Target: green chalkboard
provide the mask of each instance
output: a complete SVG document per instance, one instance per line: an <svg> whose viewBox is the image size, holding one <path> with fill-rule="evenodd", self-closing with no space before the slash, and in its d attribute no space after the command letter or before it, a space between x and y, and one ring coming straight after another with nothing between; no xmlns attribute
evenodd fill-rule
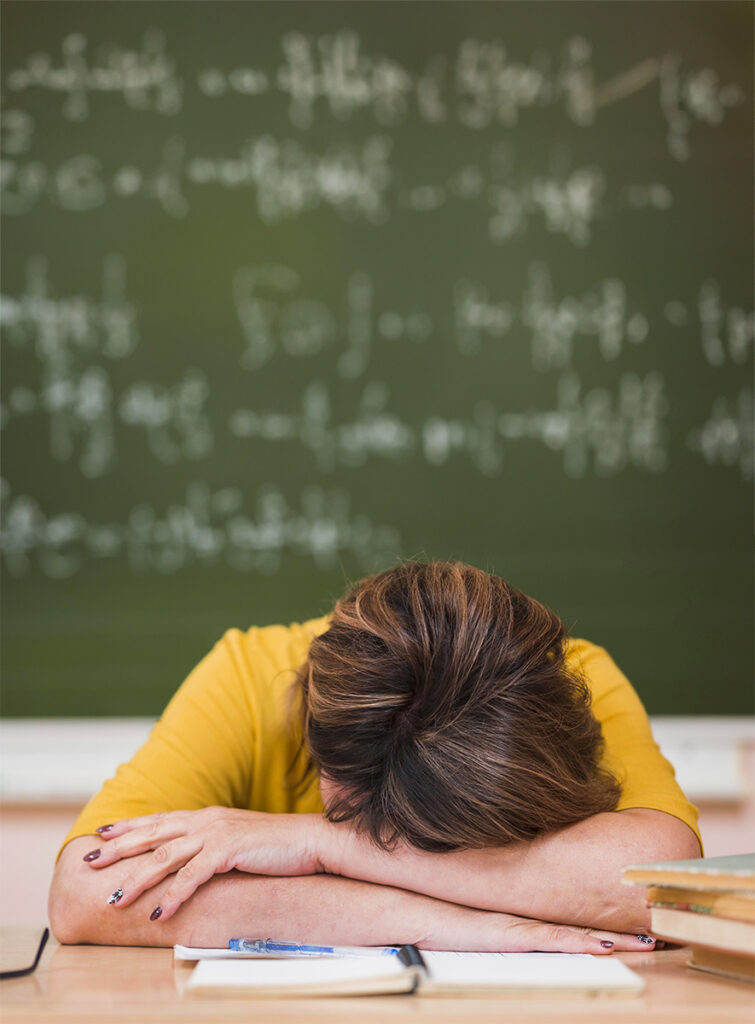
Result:
<svg viewBox="0 0 755 1024"><path fill-rule="evenodd" d="M6 2L2 30L2 395L3 713L8 716L152 715L225 629L322 615L351 580L407 557L457 557L500 574L554 608L574 631L608 647L654 714L742 714L752 710L753 10L751 3L479 3Z"/></svg>

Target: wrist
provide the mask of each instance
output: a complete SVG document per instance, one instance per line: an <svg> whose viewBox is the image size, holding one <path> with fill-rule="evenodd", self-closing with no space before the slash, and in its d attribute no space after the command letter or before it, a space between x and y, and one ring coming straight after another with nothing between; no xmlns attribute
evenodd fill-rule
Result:
<svg viewBox="0 0 755 1024"><path fill-rule="evenodd" d="M322 815L314 814L308 816L310 820L310 844L311 856L314 864L313 873L320 874L337 874L336 838L333 833L335 827Z"/></svg>
<svg viewBox="0 0 755 1024"><path fill-rule="evenodd" d="M316 856L319 867L318 871L325 874L346 876L351 877L348 869L349 859L349 851L355 838L354 831L349 823L331 823L324 816L320 816L316 833Z"/></svg>

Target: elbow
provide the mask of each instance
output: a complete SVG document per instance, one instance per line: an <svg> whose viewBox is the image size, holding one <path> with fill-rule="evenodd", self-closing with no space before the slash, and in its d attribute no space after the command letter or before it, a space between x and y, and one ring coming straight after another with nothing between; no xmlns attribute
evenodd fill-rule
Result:
<svg viewBox="0 0 755 1024"><path fill-rule="evenodd" d="M645 862L660 862L698 858L702 853L698 838L689 826L679 819L668 813L651 810L635 812L645 816L646 827L643 831L643 839L648 852L642 857Z"/></svg>
<svg viewBox="0 0 755 1024"><path fill-rule="evenodd" d="M680 819L668 813L652 809L636 808L618 812L626 829L624 833L624 866L630 864L658 862L696 858L701 856L700 844L693 830Z"/></svg>
<svg viewBox="0 0 755 1024"><path fill-rule="evenodd" d="M683 829L685 830L679 838L677 848L673 859L691 859L703 857L703 852L701 844L696 834L687 826L682 823Z"/></svg>
<svg viewBox="0 0 755 1024"><path fill-rule="evenodd" d="M82 864L82 856L91 846L92 836L72 840L61 852L53 874L48 897L48 916L51 930L56 939L63 944L95 943L101 941L97 936L99 920L96 911L97 900L93 896L98 877Z"/></svg>
<svg viewBox="0 0 755 1024"><path fill-rule="evenodd" d="M672 843L672 851L667 859L672 860L695 859L703 856L701 845L696 835L686 825L681 826L687 831L679 835Z"/></svg>
<svg viewBox="0 0 755 1024"><path fill-rule="evenodd" d="M88 941L85 937L85 923L80 918L80 914L69 893L61 883L60 879L53 878L48 898L48 917L51 930L55 938L62 944L76 944Z"/></svg>

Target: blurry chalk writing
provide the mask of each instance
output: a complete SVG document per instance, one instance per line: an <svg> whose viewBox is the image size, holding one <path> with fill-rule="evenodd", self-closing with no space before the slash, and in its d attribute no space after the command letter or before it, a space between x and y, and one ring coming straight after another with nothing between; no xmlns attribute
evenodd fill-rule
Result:
<svg viewBox="0 0 755 1024"><path fill-rule="evenodd" d="M56 636L99 637L126 677L146 680L131 712L173 689L179 653L205 644L230 623L268 622L323 611L347 580L416 555L463 558L504 574L555 607L572 626L630 660L650 650L653 677L637 682L653 711L703 708L726 643L728 679L716 678L728 711L743 709L738 683L751 665L749 557L753 469L752 10L735 2L654 5L652 26L639 5L559 4L467 3L385 5L345 3L53 4L5 3L0 98L2 249L0 436L3 448L0 547L7 579L4 666L12 715L50 700L56 713L120 712L83 653L65 686L55 654Z"/></svg>

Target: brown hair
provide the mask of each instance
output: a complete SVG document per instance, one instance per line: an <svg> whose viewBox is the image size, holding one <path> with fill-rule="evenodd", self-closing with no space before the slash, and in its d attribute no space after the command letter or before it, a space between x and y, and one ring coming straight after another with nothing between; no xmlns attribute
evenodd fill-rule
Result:
<svg viewBox="0 0 755 1024"><path fill-rule="evenodd" d="M439 852L524 841L615 807L621 787L600 765L603 742L600 726L590 711L590 689L565 661L566 626L552 612L501 579L460 562L410 562L358 582L336 605L329 629L311 643L307 662L299 674L306 774L317 769L336 788L326 812L331 821L351 821L384 849L400 841L423 850Z"/></svg>

